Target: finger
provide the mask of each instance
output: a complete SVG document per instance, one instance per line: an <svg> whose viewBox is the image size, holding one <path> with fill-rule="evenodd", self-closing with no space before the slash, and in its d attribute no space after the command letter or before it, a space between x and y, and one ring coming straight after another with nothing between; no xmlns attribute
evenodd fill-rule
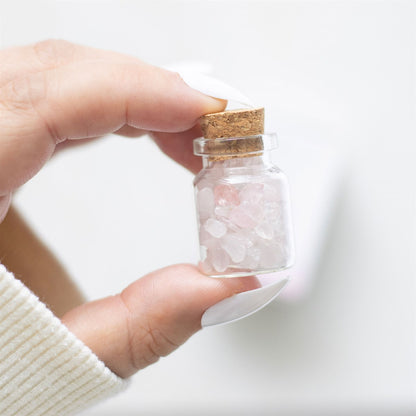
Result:
<svg viewBox="0 0 416 416"><path fill-rule="evenodd" d="M34 44L8 48L4 49L0 51L1 58L0 77L0 87L18 78L26 76L30 73L35 73L47 69L51 69L68 64L73 62L85 60L99 60L108 61L108 60L124 62L127 60L138 61L135 57L111 51L98 49L76 44L63 40L50 39L50 40L41 41Z"/></svg>
<svg viewBox="0 0 416 416"><path fill-rule="evenodd" d="M193 152L193 140L203 134L198 124L188 131L177 133L149 132L126 125L113 133L131 138L137 138L146 134L150 135L161 150L168 156L195 174L201 169L202 165L201 158L194 155ZM90 139L76 140L67 140L58 144L55 149L55 154L61 150L76 147L82 144L95 141L99 138L88 138Z"/></svg>
<svg viewBox="0 0 416 416"><path fill-rule="evenodd" d="M260 287L256 277L247 277L227 279L214 279L201 274L194 265L177 265L165 268L145 276L129 286L119 295L82 305L64 316L63 321L67 327L97 354L113 372L123 377L127 377L173 351L201 328L201 317L207 308L234 294Z"/></svg>
<svg viewBox="0 0 416 416"><path fill-rule="evenodd" d="M224 102L204 95L186 85L178 74L146 64L130 57L123 58L104 51L97 52L100 56L92 59L82 58L82 53L72 52L76 59L65 57L62 64L58 58L56 65L45 65L45 69L12 79L0 87L0 127L1 135L0 164L2 168L0 176L0 195L4 195L23 183L36 173L52 154L57 143L68 139L93 137L116 131L126 124L135 128L152 131L177 132L189 130L201 115L211 112L224 110ZM90 54L94 56L95 50Z"/></svg>
<svg viewBox="0 0 416 416"><path fill-rule="evenodd" d="M90 137L92 138L87 138L80 140L68 140L58 143L55 148L54 154L62 150L70 148L78 147L79 145L83 145L94 142L102 137ZM136 138L149 133L143 130L137 129L130 126L126 125L114 132L114 134L120 135L125 137Z"/></svg>
<svg viewBox="0 0 416 416"><path fill-rule="evenodd" d="M202 136L202 132L200 127L198 124L184 132L176 133L154 132L151 135L155 142L162 151L171 158L195 174L201 169L202 165L201 158L193 154L193 140L198 137Z"/></svg>

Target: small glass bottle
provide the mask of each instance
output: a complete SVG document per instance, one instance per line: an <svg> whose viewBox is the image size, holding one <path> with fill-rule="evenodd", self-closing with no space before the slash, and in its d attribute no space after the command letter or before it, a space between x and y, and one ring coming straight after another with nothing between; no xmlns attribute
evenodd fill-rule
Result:
<svg viewBox="0 0 416 416"><path fill-rule="evenodd" d="M276 134L263 134L264 116L264 109L260 109L236 110L206 115L200 120L204 137L194 140L194 153L203 157L203 168L195 178L194 182L200 247L200 269L207 275L218 277L233 277L268 273L285 269L293 265L294 255L291 215L287 180L283 172L271 163L270 152L277 147Z"/></svg>

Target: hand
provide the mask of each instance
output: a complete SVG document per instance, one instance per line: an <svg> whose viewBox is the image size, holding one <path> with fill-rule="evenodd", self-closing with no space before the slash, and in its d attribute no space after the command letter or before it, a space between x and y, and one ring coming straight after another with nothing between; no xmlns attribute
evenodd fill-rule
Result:
<svg viewBox="0 0 416 416"><path fill-rule="evenodd" d="M175 160L194 172L199 169L199 162L192 154L192 140L201 133L195 123L202 114L224 110L225 102L206 96L187 86L177 74L144 63L135 58L115 53L79 46L63 41L48 41L29 46L0 51L0 222L4 217L10 204L12 192L33 176L57 150L79 139L94 138L111 132L135 137L149 132L162 150ZM126 377L172 351L199 329L201 316L208 307L233 294L259 287L256 278L213 279L202 275L193 265L175 265L152 273L138 280L115 296L81 305L64 314L62 322L82 340L118 375ZM2 236L13 233L13 220L10 226Z"/></svg>

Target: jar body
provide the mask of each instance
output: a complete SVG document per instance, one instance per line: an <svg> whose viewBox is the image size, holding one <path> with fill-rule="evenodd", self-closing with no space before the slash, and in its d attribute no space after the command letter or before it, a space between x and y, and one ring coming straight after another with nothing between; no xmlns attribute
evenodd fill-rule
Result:
<svg viewBox="0 0 416 416"><path fill-rule="evenodd" d="M233 277L274 272L288 268L293 264L294 254L290 204L287 179L283 172L269 162L267 153L210 161L204 158L204 168L196 177L194 181L200 249L200 268L205 274L218 277Z"/></svg>

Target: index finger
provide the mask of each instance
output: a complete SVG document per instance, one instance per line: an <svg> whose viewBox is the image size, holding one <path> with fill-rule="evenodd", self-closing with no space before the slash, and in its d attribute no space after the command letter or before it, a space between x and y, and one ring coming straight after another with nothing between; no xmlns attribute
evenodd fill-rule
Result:
<svg viewBox="0 0 416 416"><path fill-rule="evenodd" d="M52 49L56 57L36 64L42 68L36 72L18 71L20 62L15 63L17 77L9 77L6 83L0 86L0 196L6 195L33 176L51 156L57 143L70 139L93 137L113 132L126 124L143 130L163 132L179 132L191 129L202 114L224 110L225 102L207 96L191 88L175 73L145 63L131 57L70 44L72 49L83 48L82 54L73 53L68 57L66 53L67 43L56 43ZM64 60L60 59L60 54L66 55ZM12 71L10 62L7 70ZM29 59L38 59L30 55ZM46 43L45 48L51 47Z"/></svg>

